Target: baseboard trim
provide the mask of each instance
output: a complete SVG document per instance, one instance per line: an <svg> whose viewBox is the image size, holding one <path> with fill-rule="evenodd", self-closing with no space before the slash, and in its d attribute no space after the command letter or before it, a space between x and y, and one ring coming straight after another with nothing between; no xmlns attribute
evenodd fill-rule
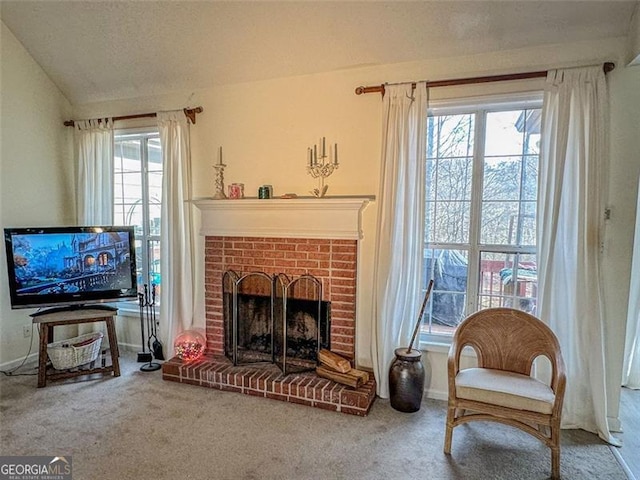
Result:
<svg viewBox="0 0 640 480"><path fill-rule="evenodd" d="M138 352L142 351L142 349L141 345L135 344L124 343L118 342L118 346L120 350L131 352Z"/></svg>
<svg viewBox="0 0 640 480"><path fill-rule="evenodd" d="M13 369L23 364L27 364L30 362L37 362L38 358L38 351L29 354L26 358L24 357L8 361L0 364L0 371L8 371ZM118 346L122 351L133 352L138 352L142 350L142 346L135 344L124 343L118 342Z"/></svg>
<svg viewBox="0 0 640 480"><path fill-rule="evenodd" d="M26 358L24 357L13 360L0 364L0 371L8 371L18 367L22 364L27 364L32 361L37 361L38 356L38 352L35 352L28 354Z"/></svg>
<svg viewBox="0 0 640 480"><path fill-rule="evenodd" d="M623 432L622 427L620 419L617 417L607 417L608 424L609 428L610 431L615 432Z"/></svg>
<svg viewBox="0 0 640 480"><path fill-rule="evenodd" d="M626 462L621 455L619 451L618 447L613 446L609 445L610 450L624 471L626 475L628 480L638 480L628 466Z"/></svg>
<svg viewBox="0 0 640 480"><path fill-rule="evenodd" d="M426 393L426 397L431 399L447 401L448 399L448 392L437 390L428 389L424 392Z"/></svg>

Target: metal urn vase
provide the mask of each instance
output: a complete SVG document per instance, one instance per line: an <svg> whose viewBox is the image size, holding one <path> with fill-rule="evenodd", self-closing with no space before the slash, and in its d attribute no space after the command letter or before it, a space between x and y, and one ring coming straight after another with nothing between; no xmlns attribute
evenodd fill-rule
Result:
<svg viewBox="0 0 640 480"><path fill-rule="evenodd" d="M421 352L415 349L410 351L406 348L399 348L394 351L396 357L391 366L389 373L390 404L395 409L399 411L409 413L419 411L423 395L425 378L425 372L423 364L421 360Z"/></svg>
<svg viewBox="0 0 640 480"><path fill-rule="evenodd" d="M389 370L389 381L390 403L393 408L399 411L409 413L419 411L423 395L425 379L425 371L422 362L422 356L421 351L412 348L417 336L425 309L433 286L433 279L431 279L427 288L425 295L415 328L408 348L398 348L394 350L395 358Z"/></svg>

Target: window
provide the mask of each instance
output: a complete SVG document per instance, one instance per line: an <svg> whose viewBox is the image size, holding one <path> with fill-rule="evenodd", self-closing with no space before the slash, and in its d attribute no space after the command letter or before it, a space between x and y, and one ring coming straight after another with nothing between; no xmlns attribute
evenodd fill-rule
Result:
<svg viewBox="0 0 640 480"><path fill-rule="evenodd" d="M507 306L535 313L537 290L536 235L536 214L540 129L541 98L516 101L503 101L499 103L480 103L430 109L427 125L426 194L426 222L424 260L424 289L431 278L435 282L423 326L423 334L432 339L452 334L458 324L469 314L488 307Z"/></svg>
<svg viewBox="0 0 640 480"><path fill-rule="evenodd" d="M160 267L160 228L162 189L162 155L158 131L130 132L124 131L116 133L114 141L114 224L135 226L136 242L136 255L138 286L141 291L142 284L157 285L157 293L160 293L161 276Z"/></svg>

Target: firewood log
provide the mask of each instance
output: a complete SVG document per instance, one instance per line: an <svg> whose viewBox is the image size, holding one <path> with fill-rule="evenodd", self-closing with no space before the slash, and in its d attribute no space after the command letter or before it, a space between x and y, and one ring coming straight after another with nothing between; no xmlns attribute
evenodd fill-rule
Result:
<svg viewBox="0 0 640 480"><path fill-rule="evenodd" d="M316 371L317 375L354 388L357 388L362 385L362 379L356 376L349 375L348 373L340 373L329 369L323 366L317 366Z"/></svg>
<svg viewBox="0 0 640 480"><path fill-rule="evenodd" d="M318 354L318 359L322 365L337 372L342 373L348 373L351 369L351 365L349 361L345 358L326 349L321 349Z"/></svg>
<svg viewBox="0 0 640 480"><path fill-rule="evenodd" d="M352 368L348 373L349 376L352 376L360 378L362 382L362 384L366 384L369 380L369 373L365 371Z"/></svg>

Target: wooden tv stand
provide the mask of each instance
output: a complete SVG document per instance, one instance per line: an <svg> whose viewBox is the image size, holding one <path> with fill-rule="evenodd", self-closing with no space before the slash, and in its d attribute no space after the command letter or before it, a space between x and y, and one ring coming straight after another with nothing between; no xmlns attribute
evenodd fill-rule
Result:
<svg viewBox="0 0 640 480"><path fill-rule="evenodd" d="M39 323L39 343L38 388L46 386L47 379L52 381L99 373L112 373L116 377L120 376L119 354L114 319L117 313L117 309L111 310L89 308L40 313L32 316L34 326ZM106 324L111 361L111 365L107 365L83 370L51 372L47 372L47 344L53 340L53 327L57 326L99 322L103 320Z"/></svg>

